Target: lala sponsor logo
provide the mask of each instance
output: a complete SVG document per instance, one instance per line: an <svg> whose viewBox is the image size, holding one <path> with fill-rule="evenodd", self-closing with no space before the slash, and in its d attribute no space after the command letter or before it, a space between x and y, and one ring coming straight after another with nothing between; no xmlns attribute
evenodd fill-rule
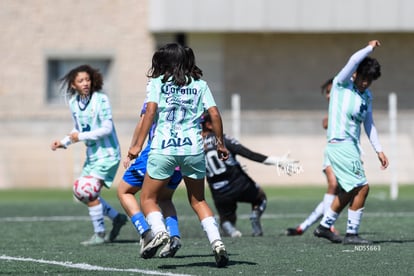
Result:
<svg viewBox="0 0 414 276"><path fill-rule="evenodd" d="M163 140L161 145L162 149L164 149L170 147L180 147L188 145L194 145L189 137L184 137L183 139L181 138L171 138L167 140Z"/></svg>

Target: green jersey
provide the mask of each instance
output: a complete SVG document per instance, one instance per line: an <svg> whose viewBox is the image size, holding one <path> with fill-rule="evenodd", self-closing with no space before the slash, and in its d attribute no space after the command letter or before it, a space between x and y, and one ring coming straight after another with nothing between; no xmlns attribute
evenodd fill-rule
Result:
<svg viewBox="0 0 414 276"><path fill-rule="evenodd" d="M79 140L84 142L87 147L86 154L86 162L93 162L106 160L107 161L120 161L120 148L115 128L112 119L112 113L110 103L108 98L105 94L98 92L94 92L86 102L82 103L78 94L72 97L69 102L70 109L72 113L72 118L74 122L74 129L72 132L76 131L79 132Z"/></svg>
<svg viewBox="0 0 414 276"><path fill-rule="evenodd" d="M203 153L203 143L201 133L200 119L203 112L211 107L216 105L211 92L206 82L202 80L194 80L188 85L181 87L176 86L170 81L163 83L162 80L163 76L151 79L147 86L147 102L155 102L158 106L156 121L157 125L151 146L151 150L156 153L170 155L195 155Z"/></svg>

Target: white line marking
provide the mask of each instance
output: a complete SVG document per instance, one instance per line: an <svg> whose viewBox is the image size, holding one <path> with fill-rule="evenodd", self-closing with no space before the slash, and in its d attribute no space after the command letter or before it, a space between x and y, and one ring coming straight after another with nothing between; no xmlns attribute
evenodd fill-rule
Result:
<svg viewBox="0 0 414 276"><path fill-rule="evenodd" d="M155 275L178 276L192 276L189 274L177 274L169 272L161 272L149 270L135 269L125 269L106 267L97 266L83 263L61 262L57 261L52 261L40 259L36 259L19 257L15 257L3 255L0 258L1 260L16 261L30 262L46 264L55 265L71 268L77 268L82 270L97 271L102 271L125 272L131 272L144 274L149 275Z"/></svg>

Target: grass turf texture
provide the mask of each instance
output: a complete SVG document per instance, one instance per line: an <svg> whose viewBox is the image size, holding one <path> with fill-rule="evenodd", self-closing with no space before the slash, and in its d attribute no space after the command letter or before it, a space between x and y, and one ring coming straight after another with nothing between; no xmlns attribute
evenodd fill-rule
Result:
<svg viewBox="0 0 414 276"><path fill-rule="evenodd" d="M401 186L399 199L395 201L389 200L389 188L385 186L372 186L366 207L360 230L360 235L375 242L372 247L336 244L314 237L312 233L316 224L301 236L293 237L284 236L284 232L287 227L294 227L303 220L322 198L325 190L323 187L265 188L268 198L268 206L262 220L264 231L264 237L250 237L251 230L249 218L250 208L247 204L239 204L237 228L244 234L242 238L223 238L230 256L229 266L221 269L216 268L212 251L196 217L187 202L185 189L178 189L174 198L179 216L183 246L178 252L175 258L167 259L154 258L147 260L139 258L138 236L130 222L123 228L117 240L113 243L97 247L84 247L78 243L92 236L92 226L85 206L73 201L70 190L0 190L0 274L27 275L186 275L319 275L323 274L344 275L408 275L413 273L414 217L413 204L414 186ZM121 209L115 194L115 189L103 191L103 196L116 208ZM345 209L336 224L337 229L344 235L347 214ZM213 207L211 199L207 190L208 203ZM110 221L106 220L107 229L111 227Z"/></svg>

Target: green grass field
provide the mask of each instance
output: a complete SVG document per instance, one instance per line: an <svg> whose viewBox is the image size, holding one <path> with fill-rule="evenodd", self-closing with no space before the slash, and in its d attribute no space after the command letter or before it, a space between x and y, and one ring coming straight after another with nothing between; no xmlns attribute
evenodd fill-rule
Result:
<svg viewBox="0 0 414 276"><path fill-rule="evenodd" d="M413 259L414 255L414 185L400 187L400 197L395 202L389 199L389 188L385 186L372 186L360 230L360 236L374 241L374 245L367 247L359 247L351 245L333 244L325 240L314 237L312 233L316 225L300 237L289 237L284 235L285 228L295 226L304 219L322 198L324 191L323 187L274 188L264 187L269 199L268 206L262 220L265 233L263 237L251 237L250 222L248 218L250 212L248 204L239 204L239 218L237 226L244 233L242 238L223 238L230 256L229 266L223 269L216 268L211 249L196 217L186 201L185 190L179 188L174 199L179 215L183 246L178 252L175 258L165 259L155 258L147 260L139 258L138 236L130 223L123 228L117 240L113 243L97 247L83 247L78 243L92 235L92 226L89 220L86 207L73 201L71 191L49 190L0 190L0 275L8 275L209 275L414 275ZM102 194L108 201L121 210L113 189ZM345 230L347 212L343 212L335 227L343 234ZM106 225L110 228L110 221L106 220Z"/></svg>

